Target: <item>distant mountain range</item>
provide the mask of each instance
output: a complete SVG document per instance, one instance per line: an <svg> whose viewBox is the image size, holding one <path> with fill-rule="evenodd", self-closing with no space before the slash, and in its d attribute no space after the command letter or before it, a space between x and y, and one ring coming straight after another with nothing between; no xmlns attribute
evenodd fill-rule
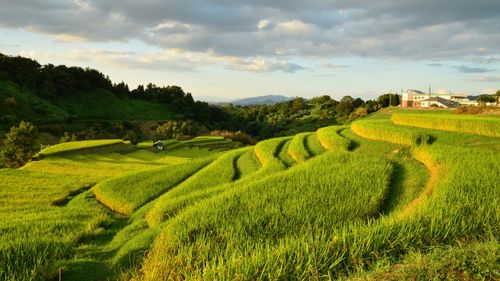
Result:
<svg viewBox="0 0 500 281"><path fill-rule="evenodd" d="M264 95L266 96L248 97L250 98L239 99L229 102L235 105L245 106L252 105L272 105L278 103L286 102L294 99L294 97L288 97L280 95Z"/></svg>

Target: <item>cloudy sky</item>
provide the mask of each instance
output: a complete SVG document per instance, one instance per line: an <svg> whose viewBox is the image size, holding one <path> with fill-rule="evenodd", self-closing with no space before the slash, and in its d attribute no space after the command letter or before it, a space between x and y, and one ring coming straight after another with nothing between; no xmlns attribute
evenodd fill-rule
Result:
<svg viewBox="0 0 500 281"><path fill-rule="evenodd" d="M0 0L0 53L32 57L43 63L75 65L95 68L109 75L114 82L124 81L132 87L150 82L160 85L179 85L197 97L234 98L270 94L310 97L326 94L339 98L347 94L367 98L373 98L384 92L410 88L425 90L430 83L435 91L465 92L478 94L500 88L500 1L496 0L376 0L185 0L181 1L167 0Z"/></svg>

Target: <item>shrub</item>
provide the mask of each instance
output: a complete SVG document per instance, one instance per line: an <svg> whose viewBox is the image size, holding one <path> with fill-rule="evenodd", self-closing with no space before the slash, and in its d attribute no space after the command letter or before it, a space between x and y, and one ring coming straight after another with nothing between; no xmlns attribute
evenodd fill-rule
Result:
<svg viewBox="0 0 500 281"><path fill-rule="evenodd" d="M224 138L228 138L232 140L233 141L237 141L247 145L252 145L256 144L256 140L251 136L241 131L234 132L225 130L215 130L210 132L210 135L215 136L223 136Z"/></svg>
<svg viewBox="0 0 500 281"><path fill-rule="evenodd" d="M19 107L19 103L18 102L15 98L16 97L7 97L9 98L5 98L4 102L5 106L9 109L14 109Z"/></svg>
<svg viewBox="0 0 500 281"><path fill-rule="evenodd" d="M37 130L35 126L28 122L21 121L18 127L11 127L10 132L5 135L5 138L2 142L2 146L0 152L0 158L7 167L16 168L23 166L36 152L36 146Z"/></svg>
<svg viewBox="0 0 500 281"><path fill-rule="evenodd" d="M76 141L78 140L76 135L74 134L75 133L71 134L68 132L64 132L64 135L60 138L59 143L63 143L67 142Z"/></svg>

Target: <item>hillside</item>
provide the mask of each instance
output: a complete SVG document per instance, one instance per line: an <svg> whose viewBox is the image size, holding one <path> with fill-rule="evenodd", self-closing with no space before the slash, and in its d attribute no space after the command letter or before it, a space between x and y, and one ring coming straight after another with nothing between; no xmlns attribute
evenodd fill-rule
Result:
<svg viewBox="0 0 500 281"><path fill-rule="evenodd" d="M389 105L382 99L375 101L365 101L347 96L338 101L328 96L320 96L307 100L299 97L293 98L281 96L264 96L238 100L234 104L216 105L194 100L191 94L186 92L179 86L138 85L136 89L130 89L124 82L114 83L107 76L95 69L61 65L55 66L51 64L41 65L36 61L28 58L0 55L0 133L6 132L10 128L19 124L21 120L28 121L35 124L41 132L46 133L46 139L39 140L41 144L53 143L66 133L75 134L80 139L111 138L124 138L136 141L146 138L156 138L155 129L172 119L181 122L190 122L193 126L191 137L209 132L213 130L241 131L259 139L293 134L305 131L313 131L323 126L345 123Z"/></svg>
<svg viewBox="0 0 500 281"><path fill-rule="evenodd" d="M136 121L159 120L193 120L210 127L217 127L217 123L226 117L220 108L211 106L207 103L195 101L190 93L186 93L179 86L168 86L160 87L153 84L139 85L136 89L130 90L124 82L112 83L110 79L102 73L96 70L87 68L47 65L41 65L36 61L28 58L7 56L0 54L0 121L0 131L4 131L11 126L18 124L21 120L29 121L37 125L44 125L61 124L70 127L75 122ZM89 123L87 127L95 124Z"/></svg>
<svg viewBox="0 0 500 281"><path fill-rule="evenodd" d="M40 124L64 122L74 120L153 120L170 119L176 117L176 114L166 107L156 103L146 101L134 100L120 99L110 91L101 89L86 91L77 97L67 97L54 100L46 99L35 94L30 90L24 89L18 85L10 81L0 81L0 100L5 101L10 100L10 104L6 102L0 104L0 112L6 113L0 118L7 123L13 124L21 120L29 121Z"/></svg>
<svg viewBox="0 0 500 281"><path fill-rule="evenodd" d="M278 95L266 95L264 96L259 96L246 98L242 99L238 99L230 102L234 105L246 106L253 105L274 105L274 104L286 102L294 99L295 98Z"/></svg>
<svg viewBox="0 0 500 281"><path fill-rule="evenodd" d="M144 143L137 149L119 153L100 150L120 141L76 143L51 148L42 159L17 170L0 169L0 209L2 213L0 247L0 275L2 280L54 279L60 271L64 280L111 280L224 279L266 280L270 279L425 280L494 280L500 278L499 255L500 218L497 208L499 204L500 138L495 135L500 122L499 116L475 116L466 118L451 114L387 109L354 122L349 126L331 126L312 132L265 140L254 145L226 151L227 140L219 138L201 138L183 143L169 142L168 152L152 153ZM471 133L464 124L474 122L479 128ZM414 118L419 113L421 121ZM437 123L428 120L444 120Z"/></svg>

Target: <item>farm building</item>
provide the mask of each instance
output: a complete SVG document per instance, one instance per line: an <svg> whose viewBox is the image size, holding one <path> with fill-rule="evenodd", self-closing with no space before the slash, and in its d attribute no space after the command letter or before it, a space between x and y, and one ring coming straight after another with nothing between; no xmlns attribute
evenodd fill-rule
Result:
<svg viewBox="0 0 500 281"><path fill-rule="evenodd" d="M427 108L428 107L432 107L451 108L458 108L461 104L455 101L446 99L438 96L434 97L433 97L425 99L421 101L421 107Z"/></svg>
<svg viewBox="0 0 500 281"><path fill-rule="evenodd" d="M163 150L165 143L164 141L158 140L160 141L156 141L153 145L155 147L159 150Z"/></svg>
<svg viewBox="0 0 500 281"><path fill-rule="evenodd" d="M408 107L419 108L427 108L432 106L436 106L446 108L456 108L462 105L478 105L477 96L473 96L465 94L459 93L449 94L445 94L431 93L431 90L427 93L417 90L413 90L409 89L402 93L401 98L401 107L408 108Z"/></svg>

